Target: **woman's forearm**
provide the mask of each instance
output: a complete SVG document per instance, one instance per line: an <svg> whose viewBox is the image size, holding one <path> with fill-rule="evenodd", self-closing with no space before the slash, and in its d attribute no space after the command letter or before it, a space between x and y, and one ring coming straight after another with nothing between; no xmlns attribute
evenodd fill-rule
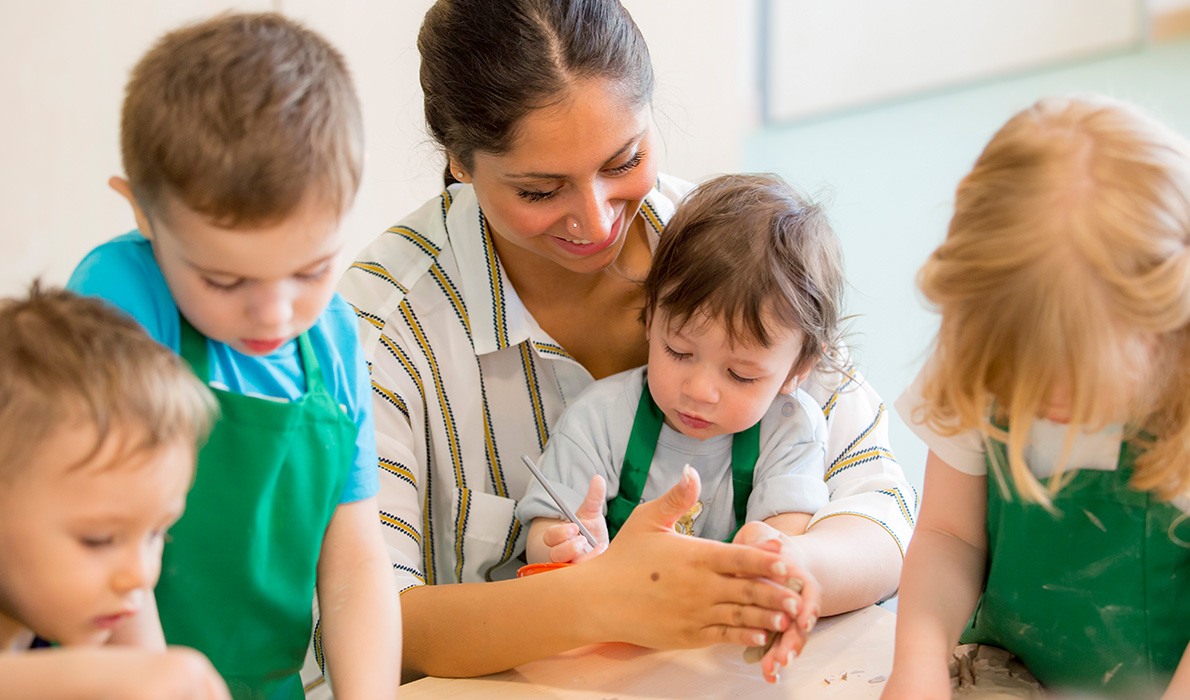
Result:
<svg viewBox="0 0 1190 700"><path fill-rule="evenodd" d="M817 579L823 591L821 615L826 616L855 610L888 598L896 592L903 562L903 558L895 540L879 525L865 518L851 515L837 515L818 521L803 535L794 538L805 558L806 565Z"/></svg>

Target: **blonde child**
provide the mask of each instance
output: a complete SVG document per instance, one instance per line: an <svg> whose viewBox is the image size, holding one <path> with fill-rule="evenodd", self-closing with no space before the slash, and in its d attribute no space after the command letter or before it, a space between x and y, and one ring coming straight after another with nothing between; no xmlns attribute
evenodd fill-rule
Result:
<svg viewBox="0 0 1190 700"><path fill-rule="evenodd" d="M156 593L165 640L197 648L209 656L237 698L303 697L299 674L314 626L311 611L317 582L321 647L339 699L394 697L398 683L400 628L397 597L378 525L376 458L368 372L358 344L356 317L334 290L346 241L339 225L358 188L363 156L359 105L342 58L323 38L277 14L225 15L166 34L138 63L129 82L122 114L121 147L128 178L113 178L111 184L130 204L139 229L102 245L84 259L69 282L73 289L105 298L134 316L154 338L180 354L215 391L222 414L201 454L187 514L173 530Z"/></svg>
<svg viewBox="0 0 1190 700"><path fill-rule="evenodd" d="M930 447L923 506L902 579L894 668L883 698L950 698L947 661L960 639L1002 647L1017 655L1046 686L1126 698L1188 697L1190 681L1185 671L1166 689L1190 640L1190 596L1185 595L1190 559L1185 513L1190 504L1190 169L1190 147L1184 139L1127 104L1097 96L1043 100L1015 116L994 136L956 192L955 214L946 239L919 273L923 293L942 313L934 354L914 384L898 401L899 412Z"/></svg>
<svg viewBox="0 0 1190 700"><path fill-rule="evenodd" d="M701 498L676 526L679 531L711 539L739 542L741 527L768 527L786 535L800 535L828 498L824 475L826 424L820 407L798 386L835 345L843 279L838 244L823 213L774 175L727 175L703 183L683 200L662 234L644 286L649 364L593 383L563 414L542 456L541 469L601 543L594 551L536 483L518 505L517 517L530 525L527 547L528 561L578 562L602 551L637 504L660 496L682 478L702 483ZM788 575L804 582L800 600L794 599L782 624L810 628L821 595L814 579L800 569ZM789 664L802 642L799 636L786 635L763 659L764 676L775 681L780 664Z"/></svg>
<svg viewBox="0 0 1190 700"><path fill-rule="evenodd" d="M150 339L132 320L98 302L60 291L42 291L35 285L28 298L0 300L0 669L5 698L156 698L210 700L228 697L226 687L204 657L186 648L137 649L115 645L117 638L153 614L151 596L160 568L162 543L168 529L181 514L194 471L195 447L205 436L215 408L211 396L177 357Z"/></svg>

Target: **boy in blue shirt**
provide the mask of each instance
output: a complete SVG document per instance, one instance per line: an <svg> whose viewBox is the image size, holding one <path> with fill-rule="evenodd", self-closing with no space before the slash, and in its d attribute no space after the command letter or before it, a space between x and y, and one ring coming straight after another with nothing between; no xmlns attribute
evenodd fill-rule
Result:
<svg viewBox="0 0 1190 700"><path fill-rule="evenodd" d="M155 339L179 353L215 391L222 415L200 457L186 515L172 531L156 596L166 641L198 648L209 656L236 698L301 698L304 692L298 676L313 627L311 607L317 583L325 661L340 699L394 697L399 680L400 632L398 600L378 526L376 457L368 372L359 346L354 312L333 290L343 263L342 218L355 196L362 169L362 129L358 102L342 57L324 39L278 14L225 15L166 34L139 62L128 85L122 116L122 153L127 176L110 182L132 207L139 229L100 246L83 260L70 280L71 289L103 297L133 315Z"/></svg>

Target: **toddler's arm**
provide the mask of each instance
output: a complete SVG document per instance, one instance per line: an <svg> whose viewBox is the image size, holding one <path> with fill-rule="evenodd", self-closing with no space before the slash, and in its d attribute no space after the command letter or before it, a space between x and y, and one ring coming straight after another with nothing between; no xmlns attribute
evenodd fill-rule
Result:
<svg viewBox="0 0 1190 700"><path fill-rule="evenodd" d="M317 572L317 588L328 677L339 700L395 698L400 680L401 630L399 599L380 529L377 499L373 497L356 502L339 504L325 534Z"/></svg>
<svg viewBox="0 0 1190 700"><path fill-rule="evenodd" d="M526 557L529 563L548 562L568 562L575 563L597 556L607 549L609 540L607 525L602 511L606 496L606 483L600 475L594 475L591 480L588 491L581 506L574 513L598 542L594 549L575 525L567 520L541 517L532 520L527 537Z"/></svg>
<svg viewBox="0 0 1190 700"><path fill-rule="evenodd" d="M927 461L923 502L917 527L907 554L901 584L897 619L894 664L882 700L895 700L903 698L918 700L949 699L951 695L948 661L979 597L986 561L986 502L987 477L969 475L954 469L931 451Z"/></svg>
<svg viewBox="0 0 1190 700"><path fill-rule="evenodd" d="M1184 700L1190 697L1190 646L1188 646L1179 664L1168 688L1162 696L1162 700Z"/></svg>
<svg viewBox="0 0 1190 700"><path fill-rule="evenodd" d="M172 647L164 651L149 651L127 648L99 647L76 647L37 650L24 653L0 654L0 678L4 678L4 697L8 700L99 700L116 697L126 700L232 700L223 680L202 654L184 647Z"/></svg>

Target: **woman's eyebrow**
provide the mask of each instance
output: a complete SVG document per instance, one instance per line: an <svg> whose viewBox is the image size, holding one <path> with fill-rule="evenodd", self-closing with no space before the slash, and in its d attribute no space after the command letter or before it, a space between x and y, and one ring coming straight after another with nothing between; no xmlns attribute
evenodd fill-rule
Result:
<svg viewBox="0 0 1190 700"><path fill-rule="evenodd" d="M567 175L539 172L526 172L524 173L516 173L506 174L505 177L511 179L540 179L544 180L557 179L566 179ZM617 151L603 162L609 162L621 156L643 137L647 130L647 126L646 129L628 139Z"/></svg>

